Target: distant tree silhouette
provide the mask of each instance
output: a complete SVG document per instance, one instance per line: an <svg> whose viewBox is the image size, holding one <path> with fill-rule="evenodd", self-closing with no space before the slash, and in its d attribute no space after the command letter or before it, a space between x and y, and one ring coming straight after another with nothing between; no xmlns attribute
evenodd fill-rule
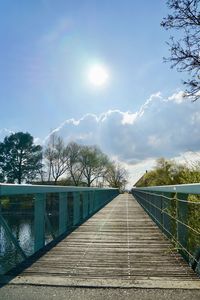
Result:
<svg viewBox="0 0 200 300"><path fill-rule="evenodd" d="M22 181L29 182L34 179L37 175L42 166L42 147L39 145L34 145L33 138L29 133L18 132L5 137L4 142L0 143L0 168L2 176L4 177L2 181L5 181L11 183L17 182L21 185Z"/></svg>
<svg viewBox="0 0 200 300"><path fill-rule="evenodd" d="M172 35L168 44L170 47L171 56L168 58L164 58L165 61L171 62L171 68L176 67L178 71L183 72L187 72L189 75L189 79L183 82L186 87L185 96L190 97L194 101L200 98L200 0L167 0L167 6L173 12L163 19L161 23L161 26L168 30L169 29L175 29L181 32L180 38L175 39Z"/></svg>

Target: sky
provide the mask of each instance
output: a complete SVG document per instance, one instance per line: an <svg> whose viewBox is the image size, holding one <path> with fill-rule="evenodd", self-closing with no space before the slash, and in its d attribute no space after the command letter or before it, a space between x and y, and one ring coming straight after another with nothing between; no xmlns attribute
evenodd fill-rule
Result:
<svg viewBox="0 0 200 300"><path fill-rule="evenodd" d="M167 43L170 33L159 26L161 21L168 12L165 1L107 0L38 0L30 1L0 0L0 139L11 132L23 131L32 133L36 142L43 144L52 132L56 132L63 137L66 142L73 140L83 144L96 144L113 159L120 161L130 171L129 187L147 170L151 169L155 163L155 159L162 156L167 158L194 159L200 149L199 135L200 123L200 105L198 101L194 103L182 97L182 82L183 74L171 69L169 64L163 63L163 57L168 57L169 53ZM103 66L108 75L107 83L97 87L88 80L89 70L95 65Z"/></svg>

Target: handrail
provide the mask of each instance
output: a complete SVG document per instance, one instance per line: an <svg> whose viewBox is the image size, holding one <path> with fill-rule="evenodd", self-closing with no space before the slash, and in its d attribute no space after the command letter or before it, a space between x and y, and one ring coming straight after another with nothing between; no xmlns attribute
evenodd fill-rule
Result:
<svg viewBox="0 0 200 300"><path fill-rule="evenodd" d="M0 184L0 270L0 274L4 274L19 263L23 261L29 256L40 250L53 240L67 234L82 223L119 194L118 189L110 188L76 187L66 187L60 186L5 184ZM24 218L28 221L29 233L24 242L24 232L16 233L16 225L19 232L24 225ZM16 224L14 224L16 218Z"/></svg>
<svg viewBox="0 0 200 300"><path fill-rule="evenodd" d="M191 184L187 184L171 185L156 186L142 187L138 187L140 188L133 187L132 191L134 191L134 189L138 189L142 190L162 192L171 193L169 192L174 193L191 194L200 194L200 183L195 183Z"/></svg>
<svg viewBox="0 0 200 300"><path fill-rule="evenodd" d="M80 192L89 191L108 190L119 190L115 188L107 188L87 187L67 186L47 185L42 185L22 184L4 184L0 183L0 196L5 195L13 195L26 194L45 193L52 193L69 192L73 192L77 191Z"/></svg>
<svg viewBox="0 0 200 300"><path fill-rule="evenodd" d="M132 193L134 197L168 238L172 241L174 245L177 249L196 272L200 275L200 202L200 183L195 184L172 185L166 186L156 186L133 188Z"/></svg>

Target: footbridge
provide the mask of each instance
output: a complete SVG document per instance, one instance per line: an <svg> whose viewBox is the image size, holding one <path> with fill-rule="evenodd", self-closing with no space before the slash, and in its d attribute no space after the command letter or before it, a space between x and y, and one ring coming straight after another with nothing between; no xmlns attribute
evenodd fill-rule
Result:
<svg viewBox="0 0 200 300"><path fill-rule="evenodd" d="M127 288L200 289L200 202L199 198L200 190L200 184L188 185L142 188L138 189L134 188L131 193L119 194L117 189L81 188L49 186L15 185L0 185L0 281L1 285L26 285L66 287L104 287Z"/></svg>

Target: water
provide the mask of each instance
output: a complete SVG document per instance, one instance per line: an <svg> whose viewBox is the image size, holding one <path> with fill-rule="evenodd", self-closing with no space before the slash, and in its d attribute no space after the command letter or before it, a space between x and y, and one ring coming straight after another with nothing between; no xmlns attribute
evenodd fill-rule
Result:
<svg viewBox="0 0 200 300"><path fill-rule="evenodd" d="M18 214L19 215L12 216L4 214L4 219L9 226L13 234L18 241L22 249L23 249L27 256L30 256L34 251L34 227L33 216L22 215ZM3 227L4 226L0 226L0 274L3 274L9 270L18 263L22 262L22 257L16 249L12 242L9 239Z"/></svg>
<svg viewBox="0 0 200 300"><path fill-rule="evenodd" d="M17 196L13 196L5 197L0 198L0 213L13 235L17 240L24 253L28 256L32 255L34 251L34 200L35 200L33 195L21 195ZM23 261L23 259L19 252L14 245L10 240L2 224L0 222L0 274L4 274L15 266L19 263ZM46 199L45 224L45 245L52 240L52 232L55 237L59 236L58 235L59 219L59 215L58 194L49 194Z"/></svg>
<svg viewBox="0 0 200 300"><path fill-rule="evenodd" d="M12 216L8 215L4 215L5 220L9 226L13 234L18 241L19 244L27 256L33 255L34 251L34 219L32 215L26 216L28 215L19 215ZM0 274L4 274L15 266L23 260L20 254L16 248L10 240L5 231L3 227L4 226L0 226ZM50 216L48 217L51 221L51 229L46 227L45 234L45 244L49 243L52 239L51 230L56 236L58 235L57 228L57 218Z"/></svg>
<svg viewBox="0 0 200 300"><path fill-rule="evenodd" d="M34 213L35 213L34 206L35 199L34 195L15 195L7 197L0 197L0 216L4 219L13 235L18 242L21 248L27 256L34 254L34 246L35 242L34 225L35 220ZM47 244L59 235L59 197L58 193L50 193L46 194L45 207L45 215L43 216L45 220L45 226L44 230L45 236L45 245ZM23 260L22 256L11 241L4 228L0 222L0 274L4 274ZM73 215L74 208L73 193L68 192L66 200L67 204L66 219L67 217L67 229L72 229L74 216ZM83 200L81 195L79 205L79 222L83 222Z"/></svg>

